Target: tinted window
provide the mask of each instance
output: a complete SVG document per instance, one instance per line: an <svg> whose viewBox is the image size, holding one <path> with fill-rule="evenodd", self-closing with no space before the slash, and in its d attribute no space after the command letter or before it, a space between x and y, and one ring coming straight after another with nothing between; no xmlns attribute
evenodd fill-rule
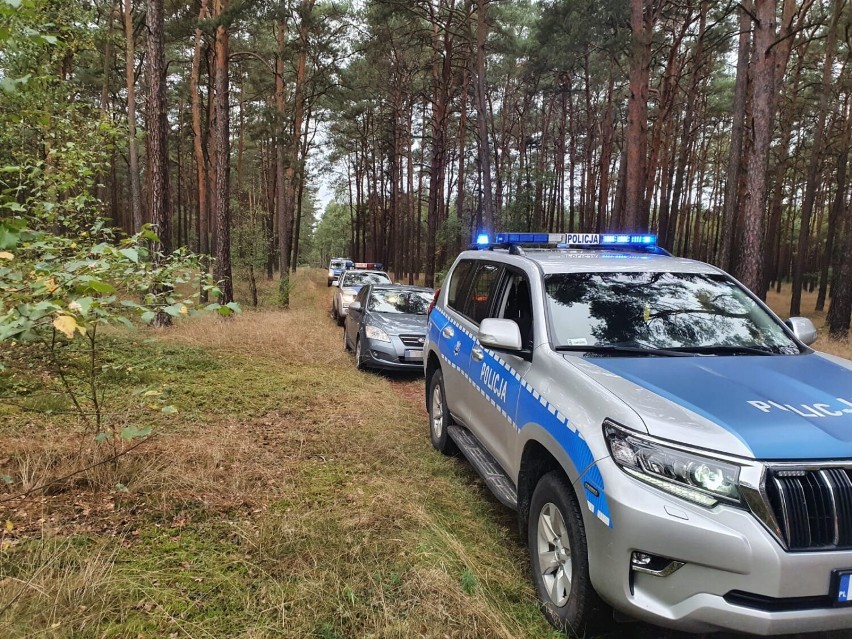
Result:
<svg viewBox="0 0 852 639"><path fill-rule="evenodd" d="M469 260L462 260L456 267L452 273L448 289L447 303L449 307L462 313L465 300L464 295L474 263Z"/></svg>
<svg viewBox="0 0 852 639"><path fill-rule="evenodd" d="M368 284L387 284L392 283L390 279L385 273L373 272L348 271L343 274L341 281L341 286L362 286Z"/></svg>
<svg viewBox="0 0 852 639"><path fill-rule="evenodd" d="M500 269L496 264L480 263L477 268L466 297L463 313L472 320L477 323L488 317L493 294L500 273Z"/></svg>
<svg viewBox="0 0 852 639"><path fill-rule="evenodd" d="M639 272L635 273L579 273L550 275L545 280L547 299L553 322L554 339L557 345L579 347L601 345L659 348L665 349L709 347L750 347L781 353L799 353L799 349L777 322L768 314L740 287L723 275L712 274Z"/></svg>
<svg viewBox="0 0 852 639"><path fill-rule="evenodd" d="M425 315L428 307L432 300L433 295L426 291L417 291L385 289L373 290L369 303L369 311L380 313Z"/></svg>
<svg viewBox="0 0 852 639"><path fill-rule="evenodd" d="M532 303L530 285L526 276L518 272L508 271L504 280L505 285L503 289L502 300L497 311L497 317L514 320L520 329L522 345L526 348L533 348L533 322Z"/></svg>

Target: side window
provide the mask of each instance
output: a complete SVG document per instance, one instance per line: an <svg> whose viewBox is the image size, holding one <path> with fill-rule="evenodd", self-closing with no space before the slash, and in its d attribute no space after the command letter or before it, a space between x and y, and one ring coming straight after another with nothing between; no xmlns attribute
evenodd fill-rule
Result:
<svg viewBox="0 0 852 639"><path fill-rule="evenodd" d="M465 293L468 288L469 280L474 264L471 260L462 260L456 267L452 273L448 290L447 303L450 308L462 313L464 312Z"/></svg>
<svg viewBox="0 0 852 639"><path fill-rule="evenodd" d="M503 319L511 319L517 323L521 334L521 342L524 348L532 349L533 345L533 320L531 291L528 278L524 274L514 271L508 271L504 280L504 286L501 302L496 312L496 316Z"/></svg>
<svg viewBox="0 0 852 639"><path fill-rule="evenodd" d="M478 324L484 319L488 317L496 286L501 270L497 264L481 263L476 270L468 292L463 314Z"/></svg>

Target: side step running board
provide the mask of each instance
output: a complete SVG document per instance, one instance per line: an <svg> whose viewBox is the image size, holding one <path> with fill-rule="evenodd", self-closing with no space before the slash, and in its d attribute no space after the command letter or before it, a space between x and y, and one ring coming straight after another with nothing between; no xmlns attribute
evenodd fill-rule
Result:
<svg viewBox="0 0 852 639"><path fill-rule="evenodd" d="M486 483L488 487L501 503L514 510L518 508L517 492L513 483L492 456L480 443L473 434L464 428L456 425L448 425L448 433L467 459Z"/></svg>

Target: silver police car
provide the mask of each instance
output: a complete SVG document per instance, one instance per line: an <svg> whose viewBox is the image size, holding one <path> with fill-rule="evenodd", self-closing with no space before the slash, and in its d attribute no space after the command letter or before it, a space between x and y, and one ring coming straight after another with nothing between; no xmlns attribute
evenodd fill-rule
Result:
<svg viewBox="0 0 852 639"><path fill-rule="evenodd" d="M424 363L432 445L446 454L462 451L501 502L517 510L521 533L528 543L534 583L546 618L557 627L580 632L610 607L628 616L680 630L706 632L729 629L761 635L852 628L852 362L810 349L817 333L808 319L779 320L763 303L726 273L708 264L674 257L657 248L653 235L510 234L483 249L463 252L452 266L430 313ZM537 243L572 247L541 249L522 248Z"/></svg>

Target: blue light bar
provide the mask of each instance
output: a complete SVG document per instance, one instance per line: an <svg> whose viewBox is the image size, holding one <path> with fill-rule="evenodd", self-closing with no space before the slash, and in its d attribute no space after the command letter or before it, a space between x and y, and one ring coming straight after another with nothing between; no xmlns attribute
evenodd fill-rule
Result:
<svg viewBox="0 0 852 639"><path fill-rule="evenodd" d="M612 246L644 246L651 247L656 246L656 235L644 234L604 234L600 236L600 244Z"/></svg>
<svg viewBox="0 0 852 639"><path fill-rule="evenodd" d="M641 247L656 247L657 235L645 234L602 234L580 233L497 233L495 240L495 244L507 245L512 244L532 245L583 246Z"/></svg>
<svg viewBox="0 0 852 639"><path fill-rule="evenodd" d="M490 246L490 239L489 235L485 233L482 233L477 235L475 244L478 246Z"/></svg>

